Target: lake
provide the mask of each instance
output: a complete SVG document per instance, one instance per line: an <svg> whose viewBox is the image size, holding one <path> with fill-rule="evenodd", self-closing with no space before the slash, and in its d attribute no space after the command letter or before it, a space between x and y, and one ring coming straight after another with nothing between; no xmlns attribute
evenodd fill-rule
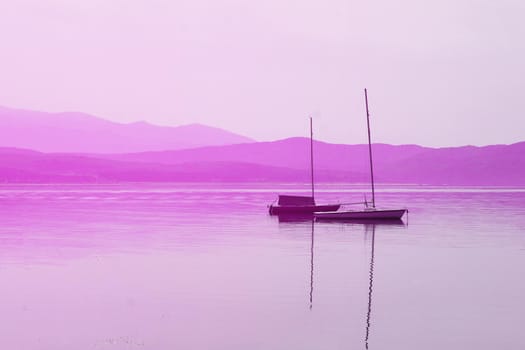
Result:
<svg viewBox="0 0 525 350"><path fill-rule="evenodd" d="M525 300L525 189L472 187L466 188L378 185L377 205L409 207L402 224L362 224L334 222L282 221L267 214L267 207L279 193L308 194L308 184L122 184L118 185L0 185L0 299L0 348L18 350L161 349L404 349L524 349ZM317 202L361 202L367 189L361 185L319 185Z"/></svg>

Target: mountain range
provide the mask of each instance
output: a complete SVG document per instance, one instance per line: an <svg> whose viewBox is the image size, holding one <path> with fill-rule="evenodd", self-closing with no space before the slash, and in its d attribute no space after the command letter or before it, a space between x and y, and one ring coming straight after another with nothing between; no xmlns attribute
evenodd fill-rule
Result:
<svg viewBox="0 0 525 350"><path fill-rule="evenodd" d="M0 107L0 147L13 147L36 150L43 152L72 152L115 153L170 150L215 145L223 145L250 142L255 142L252 139L221 129L198 124L193 124L174 127L153 125L146 122L139 122L124 124L110 121L87 114L75 112L50 113Z"/></svg>
<svg viewBox="0 0 525 350"><path fill-rule="evenodd" d="M67 182L174 182L217 181L256 182L263 181L308 182L310 178L309 163L309 139L294 138L272 142L251 143L236 145L206 147L186 150L119 154L94 154L48 153L12 148L0 148L0 182ZM417 146L374 145L375 173L376 182L389 183L404 183L430 185L475 185L520 186L525 185L525 142L515 144L480 147L473 146L434 149ZM337 145L315 141L315 180L321 182L340 182L361 183L369 181L369 168L366 145Z"/></svg>
<svg viewBox="0 0 525 350"><path fill-rule="evenodd" d="M265 181L306 182L310 181L310 140L305 138L292 138L268 142L256 142L248 138L222 130L199 125L176 127L158 127L146 123L120 124L79 113L51 114L0 108L0 183L80 183L210 181L261 182ZM374 169L376 182L433 185L470 185L525 186L525 141L511 145L471 146L440 148L431 148L415 145L373 144ZM361 183L369 181L368 145L346 145L314 141L314 165L316 181Z"/></svg>

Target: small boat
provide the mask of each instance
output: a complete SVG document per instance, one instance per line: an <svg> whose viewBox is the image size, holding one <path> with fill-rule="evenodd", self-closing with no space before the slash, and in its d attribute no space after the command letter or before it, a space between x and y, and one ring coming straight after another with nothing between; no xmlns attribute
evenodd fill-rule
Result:
<svg viewBox="0 0 525 350"><path fill-rule="evenodd" d="M318 211L314 213L314 217L318 220L400 220L404 214L408 211L406 208L394 208L396 209L389 208L382 209L376 208L375 201L375 194L373 168L372 150L368 102L367 89L364 89L367 120L369 157L371 181L372 198L371 207L365 199L365 208L361 210L323 211L325 212Z"/></svg>
<svg viewBox="0 0 525 350"><path fill-rule="evenodd" d="M324 204L320 205L315 203L314 188L314 178L313 155L313 134L312 119L310 116L310 138L311 172L311 196L281 195L278 196L277 204L272 203L269 207L269 215L285 215L289 216L300 215L307 215L312 216L314 212L336 211L340 208L341 204Z"/></svg>
<svg viewBox="0 0 525 350"><path fill-rule="evenodd" d="M301 196L283 195L279 195L277 205L269 205L269 211L270 215L277 215L285 217L288 216L302 216L306 215L311 217L314 212L336 211L340 208L340 204L328 204L320 205L316 204L313 196Z"/></svg>

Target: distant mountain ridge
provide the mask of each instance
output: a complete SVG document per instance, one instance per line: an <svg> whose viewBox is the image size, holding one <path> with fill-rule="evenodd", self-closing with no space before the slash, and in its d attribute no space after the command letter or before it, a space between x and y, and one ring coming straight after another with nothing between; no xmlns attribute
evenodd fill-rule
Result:
<svg viewBox="0 0 525 350"><path fill-rule="evenodd" d="M146 122L139 122L124 124L110 121L87 114L75 112L50 113L0 107L0 147L13 147L31 149L44 152L106 153L119 153L168 150L255 142L254 140L225 130L198 124L193 124L174 127L153 125Z"/></svg>
<svg viewBox="0 0 525 350"><path fill-rule="evenodd" d="M154 152L145 152L103 155L104 158L123 161L142 162L151 162L167 164L177 164L195 161L206 162L220 161L233 162L244 162L248 161L259 164L300 169L310 168L310 140L302 137L295 137L276 141L221 146L217 147L203 147L191 149ZM368 170L368 145L355 145L333 144L320 141L314 141L314 168L320 170L351 171L357 169L361 169L362 165L366 165ZM390 164L423 152L428 148L415 145L406 145L396 146L384 144L374 144L374 158L377 164Z"/></svg>
<svg viewBox="0 0 525 350"><path fill-rule="evenodd" d="M8 183L19 182L91 182L222 182L226 181L249 182L277 181L284 182L308 182L310 178L309 138L293 138L278 141L207 147L171 151L118 154L91 154L45 153L9 148L0 148L0 182ZM525 141L510 145L497 145L481 147L470 146L447 148L430 148L414 145L397 145L373 144L375 178L378 183L395 183L436 185L525 186ZM361 183L369 181L368 145L340 145L315 141L314 146L315 179L319 182L334 182Z"/></svg>
<svg viewBox="0 0 525 350"><path fill-rule="evenodd" d="M113 122L82 113L44 113L0 107L0 182L8 183L106 182L234 181L241 182L266 181L307 182L310 178L310 139L298 137L268 142L260 142L220 129L197 124L174 127L162 127L143 122L124 124ZM525 186L525 141L511 145L471 146L440 148L432 148L415 145L399 145L377 144L372 145L376 182L434 185L466 185ZM314 141L314 170L316 182L369 182L368 145L346 145Z"/></svg>
<svg viewBox="0 0 525 350"><path fill-rule="evenodd" d="M451 185L525 185L525 141L511 145L469 146L441 148L432 148L415 145L401 145L373 144L373 153L375 178L378 182ZM204 162L222 161L227 162L239 162L248 161L262 165L301 169L306 173L310 165L309 138L291 138L277 141L171 151L134 153L130 154L107 155L107 159L136 162L153 162L163 164L178 164L197 161ZM369 169L368 145L351 145L333 144L314 141L314 167L316 172L333 172L334 178L340 178L339 173L351 173L355 176L347 178L347 182L369 181Z"/></svg>

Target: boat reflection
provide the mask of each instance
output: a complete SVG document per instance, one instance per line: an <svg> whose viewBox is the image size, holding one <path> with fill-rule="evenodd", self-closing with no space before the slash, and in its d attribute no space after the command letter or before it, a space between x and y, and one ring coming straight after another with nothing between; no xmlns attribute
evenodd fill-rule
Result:
<svg viewBox="0 0 525 350"><path fill-rule="evenodd" d="M350 224L355 224L359 226L365 226L365 228L372 226L382 226L380 225L389 226L401 226L405 227L408 225L401 219L338 219L336 220L324 219L320 222L324 223L339 224L347 225Z"/></svg>
<svg viewBox="0 0 525 350"><path fill-rule="evenodd" d="M375 234L377 226L397 226L406 227L405 223L401 220L378 220L374 222L368 220L364 223L353 220L349 222L337 220L336 222L340 224L355 224L364 227L365 240L370 239L370 254L369 271L368 296L365 333L365 349L369 349L369 342L371 331L372 309L373 283L374 276L375 250ZM310 250L310 278L309 307L311 311L313 304L314 271L314 240L315 236L314 232L315 224L315 220L311 219L311 228L310 235L311 239Z"/></svg>
<svg viewBox="0 0 525 350"><path fill-rule="evenodd" d="M299 215L295 214L278 214L280 215L276 215L278 219L278 222L283 223L293 223L308 222L312 222L313 224L314 218L312 214L303 214Z"/></svg>
<svg viewBox="0 0 525 350"><path fill-rule="evenodd" d="M371 331L372 309L372 303L375 254L375 234L377 226L383 226L406 227L407 225L401 220L386 220L382 219L376 220L339 220L329 221L323 220L322 223L317 222L312 216L304 216L300 217L295 215L287 216L279 215L279 222L288 223L302 223L310 221L310 279L309 302L309 309L313 309L314 274L314 259L315 225L332 224L336 223L340 225L349 226L358 226L364 228L365 243L369 238L371 242L370 253L368 290L368 295L365 334L365 349L369 349L369 342Z"/></svg>
<svg viewBox="0 0 525 350"><path fill-rule="evenodd" d="M355 224L361 226L365 225L366 226L375 225L379 226L383 225L396 226L405 226L409 225L401 219L324 219L320 220L317 218L315 218L313 214L301 213L303 214L284 214L274 215L278 217L278 222L287 223L294 223L307 222L314 221L320 223L335 224L335 223L344 225Z"/></svg>

